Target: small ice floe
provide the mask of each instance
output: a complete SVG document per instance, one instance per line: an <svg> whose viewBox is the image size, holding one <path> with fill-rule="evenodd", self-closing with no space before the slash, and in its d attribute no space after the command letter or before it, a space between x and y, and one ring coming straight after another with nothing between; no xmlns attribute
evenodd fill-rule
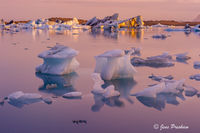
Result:
<svg viewBox="0 0 200 133"><path fill-rule="evenodd" d="M57 44L57 45L50 49L51 50L45 51L43 52L38 55L38 57L43 59L44 61L45 62L37 67L36 68L36 72L38 72L48 74L61 75L68 74L74 72L78 69L79 65L79 63L76 59L76 58L74 57L78 55L78 51L75 50L66 46L61 45Z"/></svg>
<svg viewBox="0 0 200 133"><path fill-rule="evenodd" d="M191 86L184 85L185 96L191 97L197 94L198 90Z"/></svg>
<svg viewBox="0 0 200 133"><path fill-rule="evenodd" d="M112 50L104 53L95 57L96 61L95 73L100 73L101 76L103 80L108 80L124 78L133 78L133 77L136 72L135 68L131 65L130 60L130 55L131 55L133 51L132 51L127 54L122 50Z"/></svg>
<svg viewBox="0 0 200 133"><path fill-rule="evenodd" d="M114 86L112 85L108 86L105 90L105 93L103 93L103 97L106 98L114 97L119 96L120 96L120 93L117 91L116 91Z"/></svg>
<svg viewBox="0 0 200 133"><path fill-rule="evenodd" d="M4 98L0 98L0 105L3 106L4 105L4 101L5 99Z"/></svg>
<svg viewBox="0 0 200 133"><path fill-rule="evenodd" d="M157 39L162 39L163 40L167 38L167 36L163 34L159 35L153 35L152 38Z"/></svg>
<svg viewBox="0 0 200 133"><path fill-rule="evenodd" d="M169 67L174 66L174 63L172 61L172 56L167 54L168 53L164 53L161 55L149 57L146 58L148 59L144 59L137 57L133 57L131 60L132 65L135 66L146 66L158 68L161 67Z"/></svg>
<svg viewBox="0 0 200 133"><path fill-rule="evenodd" d="M151 79L159 82L165 80L163 79L172 80L173 78L174 77L170 75L162 77L163 76L156 76L153 74L150 76L148 77L151 78Z"/></svg>
<svg viewBox="0 0 200 133"><path fill-rule="evenodd" d="M141 48L137 48L133 47L131 50L135 51L130 55L134 56L135 55L140 56L141 54ZM125 52L127 55L129 51L130 53L130 50L125 50Z"/></svg>
<svg viewBox="0 0 200 133"><path fill-rule="evenodd" d="M100 74L98 73L93 73L92 76L93 81L94 79L94 84L93 88L92 93L97 95L101 95L105 98L115 97L120 95L121 94L117 91L116 91L114 86L112 85L110 85L104 89L103 90L102 86L104 83L104 82L101 78Z"/></svg>
<svg viewBox="0 0 200 133"><path fill-rule="evenodd" d="M152 27L159 28L164 28L168 27L168 25L164 25L160 23L159 23L155 25L152 25Z"/></svg>
<svg viewBox="0 0 200 133"><path fill-rule="evenodd" d="M200 81L200 74L194 74L196 75L192 75L191 74L190 79L194 80L192 79L199 81Z"/></svg>
<svg viewBox="0 0 200 133"><path fill-rule="evenodd" d="M156 85L146 88L142 91L139 92L135 94L133 94L133 96L140 97L140 96L145 97L154 97L154 99L157 95L158 94L163 94L167 93L176 95L183 91L184 88L183 88L185 80L183 79L181 80L176 81L174 80L166 80Z"/></svg>
<svg viewBox="0 0 200 133"><path fill-rule="evenodd" d="M8 103L12 105L20 108L27 104L27 105L29 104L36 103L42 101L42 96L40 94L32 93L24 93L21 91L16 91L18 92L11 93L8 97Z"/></svg>
<svg viewBox="0 0 200 133"><path fill-rule="evenodd" d="M51 98L43 98L42 100L47 104L52 104L52 102L53 102Z"/></svg>
<svg viewBox="0 0 200 133"><path fill-rule="evenodd" d="M186 52L184 53L174 55L176 56L176 60L182 62L186 61L192 58L188 56L187 57L188 53Z"/></svg>
<svg viewBox="0 0 200 133"><path fill-rule="evenodd" d="M193 65L194 68L196 69L200 69L200 61L195 61Z"/></svg>
<svg viewBox="0 0 200 133"><path fill-rule="evenodd" d="M65 94L64 93L63 98L76 99L81 99L82 95L82 93L80 92L70 92Z"/></svg>

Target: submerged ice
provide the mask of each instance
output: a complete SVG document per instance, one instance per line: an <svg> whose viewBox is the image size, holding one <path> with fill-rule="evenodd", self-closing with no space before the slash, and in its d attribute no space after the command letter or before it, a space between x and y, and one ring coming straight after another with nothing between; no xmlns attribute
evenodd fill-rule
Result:
<svg viewBox="0 0 200 133"><path fill-rule="evenodd" d="M43 52L38 55L38 57L43 59L44 61L45 62L37 67L36 68L36 72L44 73L47 74L62 75L71 73L76 71L79 66L79 62L76 60L75 56L79 55L78 54L78 51L75 50L66 46L61 45L57 44L57 45L50 49L51 50L45 51Z"/></svg>

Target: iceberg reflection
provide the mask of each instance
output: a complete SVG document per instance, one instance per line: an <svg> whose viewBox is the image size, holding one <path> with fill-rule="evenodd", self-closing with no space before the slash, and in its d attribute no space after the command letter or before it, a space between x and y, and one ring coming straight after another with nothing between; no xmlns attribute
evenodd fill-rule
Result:
<svg viewBox="0 0 200 133"><path fill-rule="evenodd" d="M167 93L160 93L158 94L157 94L156 98L152 97L148 97L142 96L136 97L138 100L139 101L143 104L148 107L151 107L161 111L164 109L166 104L179 105L179 103L176 98L178 97L182 100L186 100L185 99L182 93L177 94Z"/></svg>
<svg viewBox="0 0 200 133"><path fill-rule="evenodd" d="M91 108L91 109L93 112L97 112L100 111L101 108L105 105L112 107L122 107L124 106L124 102L119 99L122 98L123 98L130 102L132 105L133 101L129 96L130 96L130 93L133 88L136 84L136 80L135 82L133 78L128 78L126 79L117 79L108 81L104 81L105 83L101 86L104 88L105 88L111 85L114 85L115 89L116 90L120 92L120 97L118 96L113 97L109 98L104 98L102 95L94 94L94 99L95 103Z"/></svg>
<svg viewBox="0 0 200 133"><path fill-rule="evenodd" d="M75 88L73 87L76 79L77 79L78 75L77 73L73 73L66 75L59 76L57 75L50 75L38 73L36 73L36 76L41 79L42 79L44 84L40 87L39 86L38 90L45 93L49 93L54 95L55 96L61 96L66 93L75 91Z"/></svg>

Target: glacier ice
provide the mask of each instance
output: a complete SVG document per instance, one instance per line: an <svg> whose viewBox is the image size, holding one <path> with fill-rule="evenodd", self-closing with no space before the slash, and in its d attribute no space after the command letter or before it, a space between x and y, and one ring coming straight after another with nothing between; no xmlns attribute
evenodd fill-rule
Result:
<svg viewBox="0 0 200 133"><path fill-rule="evenodd" d="M105 93L102 95L106 98L115 97L117 96L120 96L120 93L117 91L115 91L115 87L112 85L108 86L105 90Z"/></svg>
<svg viewBox="0 0 200 133"><path fill-rule="evenodd" d="M79 66L79 62L76 60L75 56L77 56L79 52L73 49L66 46L61 45L59 44L55 44L57 45L47 51L45 51L39 54L38 57L43 59L44 61L45 62L37 67L36 68L36 72L44 73L47 74L62 75L71 73L76 71Z"/></svg>
<svg viewBox="0 0 200 133"><path fill-rule="evenodd" d="M185 61L190 59L192 58L186 55L189 53L186 52L184 53L176 54L176 60L179 61Z"/></svg>
<svg viewBox="0 0 200 133"><path fill-rule="evenodd" d="M200 61L195 61L193 65L194 68L196 69L200 69Z"/></svg>
<svg viewBox="0 0 200 133"><path fill-rule="evenodd" d="M133 51L132 51L127 54L122 50L118 49L114 50L111 50L104 53L95 57L96 61L95 73L100 73L101 76L103 80L108 80L124 78L133 78L133 77L136 72L135 68L131 65L130 60L130 55L131 55Z"/></svg>

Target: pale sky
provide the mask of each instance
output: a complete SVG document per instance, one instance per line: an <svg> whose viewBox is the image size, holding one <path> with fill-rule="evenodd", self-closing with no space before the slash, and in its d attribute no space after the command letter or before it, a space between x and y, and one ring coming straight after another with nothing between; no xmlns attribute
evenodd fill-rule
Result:
<svg viewBox="0 0 200 133"><path fill-rule="evenodd" d="M38 18L59 17L76 17L86 19L88 19L94 16L101 17L115 13L119 13L121 18L125 18L132 17L138 15L142 15L145 20L158 20L162 19L175 20L193 20L200 12L200 0L0 0L0 18L3 18L7 20L11 19L20 20L34 19Z"/></svg>

